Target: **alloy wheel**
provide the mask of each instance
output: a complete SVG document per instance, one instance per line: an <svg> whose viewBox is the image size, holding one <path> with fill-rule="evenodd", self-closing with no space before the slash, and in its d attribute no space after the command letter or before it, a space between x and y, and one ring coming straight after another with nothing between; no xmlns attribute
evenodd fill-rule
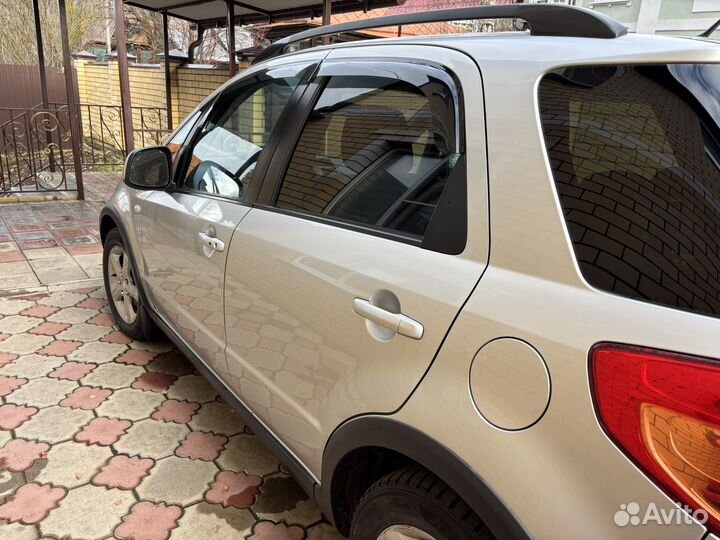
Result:
<svg viewBox="0 0 720 540"><path fill-rule="evenodd" d="M108 279L112 300L118 314L126 324L133 324L138 315L139 303L139 292L132 268L130 260L123 247L119 245L114 245L111 250L108 259Z"/></svg>

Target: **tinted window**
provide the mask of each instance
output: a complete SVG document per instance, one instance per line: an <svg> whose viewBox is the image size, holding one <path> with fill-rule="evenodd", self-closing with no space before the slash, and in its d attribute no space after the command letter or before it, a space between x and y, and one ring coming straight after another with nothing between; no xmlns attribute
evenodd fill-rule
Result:
<svg viewBox="0 0 720 540"><path fill-rule="evenodd" d="M197 109L184 123L170 136L168 141L165 143L171 153L173 161L175 160L179 151L182 147L190 133L203 111L202 109Z"/></svg>
<svg viewBox="0 0 720 540"><path fill-rule="evenodd" d="M262 148L298 84L310 71L307 65L293 65L275 69L254 76L222 98L216 103L208 121L195 141L184 183L186 189L242 200L246 191Z"/></svg>
<svg viewBox="0 0 720 540"><path fill-rule="evenodd" d="M628 297L716 316L720 314L720 96L720 65L696 65L686 64L580 68L563 69L545 77L540 85L539 96L545 139L560 200L581 271L592 286Z"/></svg>
<svg viewBox="0 0 720 540"><path fill-rule="evenodd" d="M414 84L395 78L343 75L330 77L304 128L293 154L276 203L280 207L334 218L343 221L405 233L410 236L421 238L427 229L449 176L457 161L453 94L448 87L428 70L413 79Z"/></svg>

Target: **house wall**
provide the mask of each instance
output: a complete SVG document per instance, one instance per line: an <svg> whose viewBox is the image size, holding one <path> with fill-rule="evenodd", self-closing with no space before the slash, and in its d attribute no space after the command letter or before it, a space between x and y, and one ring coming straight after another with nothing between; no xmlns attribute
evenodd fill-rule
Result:
<svg viewBox="0 0 720 540"><path fill-rule="evenodd" d="M579 0L577 5L596 10L610 16L627 25L631 32L657 34L695 36L705 30L716 20L720 19L720 0Z"/></svg>

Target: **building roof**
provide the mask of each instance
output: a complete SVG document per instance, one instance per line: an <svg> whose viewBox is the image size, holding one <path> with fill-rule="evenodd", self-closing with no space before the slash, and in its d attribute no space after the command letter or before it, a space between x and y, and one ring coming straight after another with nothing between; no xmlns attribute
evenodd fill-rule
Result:
<svg viewBox="0 0 720 540"><path fill-rule="evenodd" d="M264 22L273 22L291 19L320 17L322 13L322 0L234 0L234 10L236 21L240 25ZM160 12L166 11L168 15L192 21L207 26L224 25L226 21L226 12L227 8L225 0L124 0L125 4ZM331 5L334 13L344 13L366 9L372 9L397 5L398 0L334 0Z"/></svg>

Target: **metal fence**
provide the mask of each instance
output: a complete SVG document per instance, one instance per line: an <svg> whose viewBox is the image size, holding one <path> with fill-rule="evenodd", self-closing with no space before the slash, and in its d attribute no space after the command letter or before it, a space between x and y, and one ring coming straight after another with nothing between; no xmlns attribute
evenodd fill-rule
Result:
<svg viewBox="0 0 720 540"><path fill-rule="evenodd" d="M26 108L0 108L0 118L6 118L0 125L0 196L13 195L22 192L77 191L73 166L72 141L73 134L70 128L70 112L66 104L53 103L47 110L40 107ZM79 104L77 112L80 122L80 160L83 170L119 169L123 164L126 154L121 107L113 105ZM167 131L166 109L159 107L132 107L135 148L160 144Z"/></svg>
<svg viewBox="0 0 720 540"><path fill-rule="evenodd" d="M68 183L68 170L72 171L72 136L69 126L69 115L67 109L63 110L34 108L30 109L0 108L0 113L9 119L0 124L0 193L6 193L30 191L75 191L77 186Z"/></svg>
<svg viewBox="0 0 720 540"><path fill-rule="evenodd" d="M80 104L78 106L83 134L82 147L82 160L83 168L88 169L103 167L122 166L126 153L125 143L123 135L122 107L114 105ZM133 121L133 133L134 143L136 148L160 144L167 133L167 112L165 108L159 107L132 107Z"/></svg>

